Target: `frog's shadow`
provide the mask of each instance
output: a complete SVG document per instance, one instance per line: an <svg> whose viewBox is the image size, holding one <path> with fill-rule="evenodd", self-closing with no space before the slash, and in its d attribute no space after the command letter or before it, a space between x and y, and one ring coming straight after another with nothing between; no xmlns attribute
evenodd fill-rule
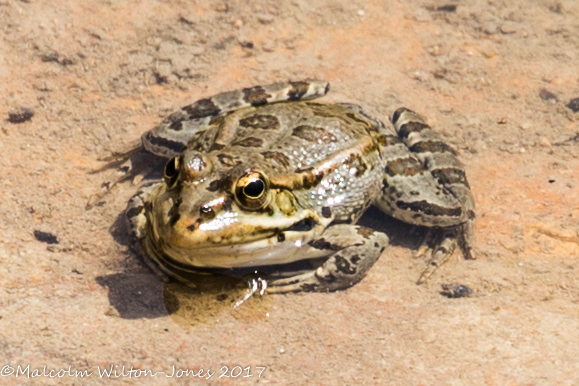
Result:
<svg viewBox="0 0 579 386"><path fill-rule="evenodd" d="M124 319L155 318L171 315L177 309L171 305L175 302L175 285L173 281L166 282L148 269L141 258L131 251L128 258L138 260L138 271L132 270L126 272L100 276L96 278L97 283L109 289L108 295L110 305L118 312L118 316ZM414 226L395 219L386 215L377 208L372 205L359 220L357 224L388 234L391 246L399 246L413 250L417 250L426 235L427 228ZM116 242L123 246L130 247L130 239L124 211L117 216L115 221L108 230ZM212 291L217 299L224 296L219 290ZM176 290L180 292L176 296L180 296L188 290Z"/></svg>

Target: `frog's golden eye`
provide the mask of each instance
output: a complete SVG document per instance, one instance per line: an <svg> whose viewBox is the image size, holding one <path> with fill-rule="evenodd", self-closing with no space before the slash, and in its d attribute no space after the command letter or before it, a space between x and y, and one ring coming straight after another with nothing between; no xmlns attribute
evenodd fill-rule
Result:
<svg viewBox="0 0 579 386"><path fill-rule="evenodd" d="M179 172L179 157L174 157L168 161L165 167L164 172L164 180L168 188L170 188L176 183Z"/></svg>
<svg viewBox="0 0 579 386"><path fill-rule="evenodd" d="M235 195L238 202L247 209L258 209L262 207L266 204L268 197L268 188L267 179L260 172L249 172L249 173L241 177L236 184Z"/></svg>

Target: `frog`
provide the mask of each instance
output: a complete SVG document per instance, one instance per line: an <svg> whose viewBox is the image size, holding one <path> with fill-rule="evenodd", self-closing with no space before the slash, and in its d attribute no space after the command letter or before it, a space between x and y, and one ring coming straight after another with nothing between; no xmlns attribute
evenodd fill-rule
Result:
<svg viewBox="0 0 579 386"><path fill-rule="evenodd" d="M416 283L422 284L450 257L458 246L466 259L474 259L475 205L464 167L456 151L433 130L422 116L405 107L398 108L390 116L391 128L367 113L359 105L348 103L326 103L319 100L329 92L329 82L321 80L303 80L249 87L204 98L173 113L141 137L142 149L167 159L162 178L143 184L128 202L126 216L134 248L157 273L193 285L197 274L233 274L237 272L259 272L269 267L281 268L307 260L312 268L259 280L261 293L324 292L347 289L360 281L390 245L385 233L357 224L358 219L372 205L383 214L409 224L428 228L431 247L425 241L417 254L428 257L428 264ZM119 168L124 172L131 168L124 164Z"/></svg>

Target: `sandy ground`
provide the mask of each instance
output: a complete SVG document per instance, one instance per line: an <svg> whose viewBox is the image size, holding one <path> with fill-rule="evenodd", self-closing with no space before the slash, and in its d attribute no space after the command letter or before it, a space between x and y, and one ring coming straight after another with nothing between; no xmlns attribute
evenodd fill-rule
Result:
<svg viewBox="0 0 579 386"><path fill-rule="evenodd" d="M573 0L373 1L255 1L115 0L0 0L0 184L0 368L0 384L106 384L110 379L99 377L98 368L114 366L168 372L137 380L151 384L262 384L525 385L579 384L579 116L566 105L579 95L579 3ZM306 77L330 80L333 89L326 100L356 102L383 119L402 104L421 112L460 151L477 204L477 261L464 261L458 254L424 286L414 285L426 262L412 258L421 236L407 227L391 227L393 244L361 283L341 293L268 296L250 301L235 310L230 305L240 293L228 283L209 283L202 293L158 280L128 248L122 217L126 202L137 188L129 182L118 187L102 206L86 211L84 205L108 174L90 172L105 165L99 159L135 140L173 110L214 93L253 85ZM33 368L92 372L87 379L14 376L9 369L29 365ZM449 299L439 293L443 283L463 283L477 292L471 298ZM190 377L168 378L173 370L217 371L208 381ZM11 123L8 116L21 108L34 109L34 117L22 123ZM48 244L35 238L34 230L56 235L59 244ZM238 378L218 378L223 369L248 368ZM115 384L134 384L125 371Z"/></svg>

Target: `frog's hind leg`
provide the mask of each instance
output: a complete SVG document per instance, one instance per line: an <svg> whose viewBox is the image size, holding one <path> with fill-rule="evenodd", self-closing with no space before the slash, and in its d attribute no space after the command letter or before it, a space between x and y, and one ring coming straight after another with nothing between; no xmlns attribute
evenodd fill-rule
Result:
<svg viewBox="0 0 579 386"><path fill-rule="evenodd" d="M465 174L464 167L458 158L456 152L442 140L438 134L431 129L420 115L406 108L401 108L392 113L391 120L399 137L416 157L421 161L423 165L446 191L456 198L461 207L460 225L456 227L458 231L458 241L466 259L475 259L474 249L475 209L473 197Z"/></svg>
<svg viewBox="0 0 579 386"><path fill-rule="evenodd" d="M318 253L326 248L330 253L329 258L317 269L303 274L287 278L270 281L266 290L267 293L308 292L323 292L341 290L349 287L360 281L385 249L388 243L388 237L383 233L359 226L341 224L329 227L323 234L321 238L310 243L305 248L309 248L311 253ZM302 252L307 255L309 251Z"/></svg>
<svg viewBox="0 0 579 386"><path fill-rule="evenodd" d="M212 125L220 123L222 117L229 112L247 107L285 101L314 99L324 96L329 90L329 82L317 80L307 80L295 82L284 82L226 92L202 99L177 111L166 118L157 126L142 137L144 147L152 153L169 158L179 154L195 133Z"/></svg>

